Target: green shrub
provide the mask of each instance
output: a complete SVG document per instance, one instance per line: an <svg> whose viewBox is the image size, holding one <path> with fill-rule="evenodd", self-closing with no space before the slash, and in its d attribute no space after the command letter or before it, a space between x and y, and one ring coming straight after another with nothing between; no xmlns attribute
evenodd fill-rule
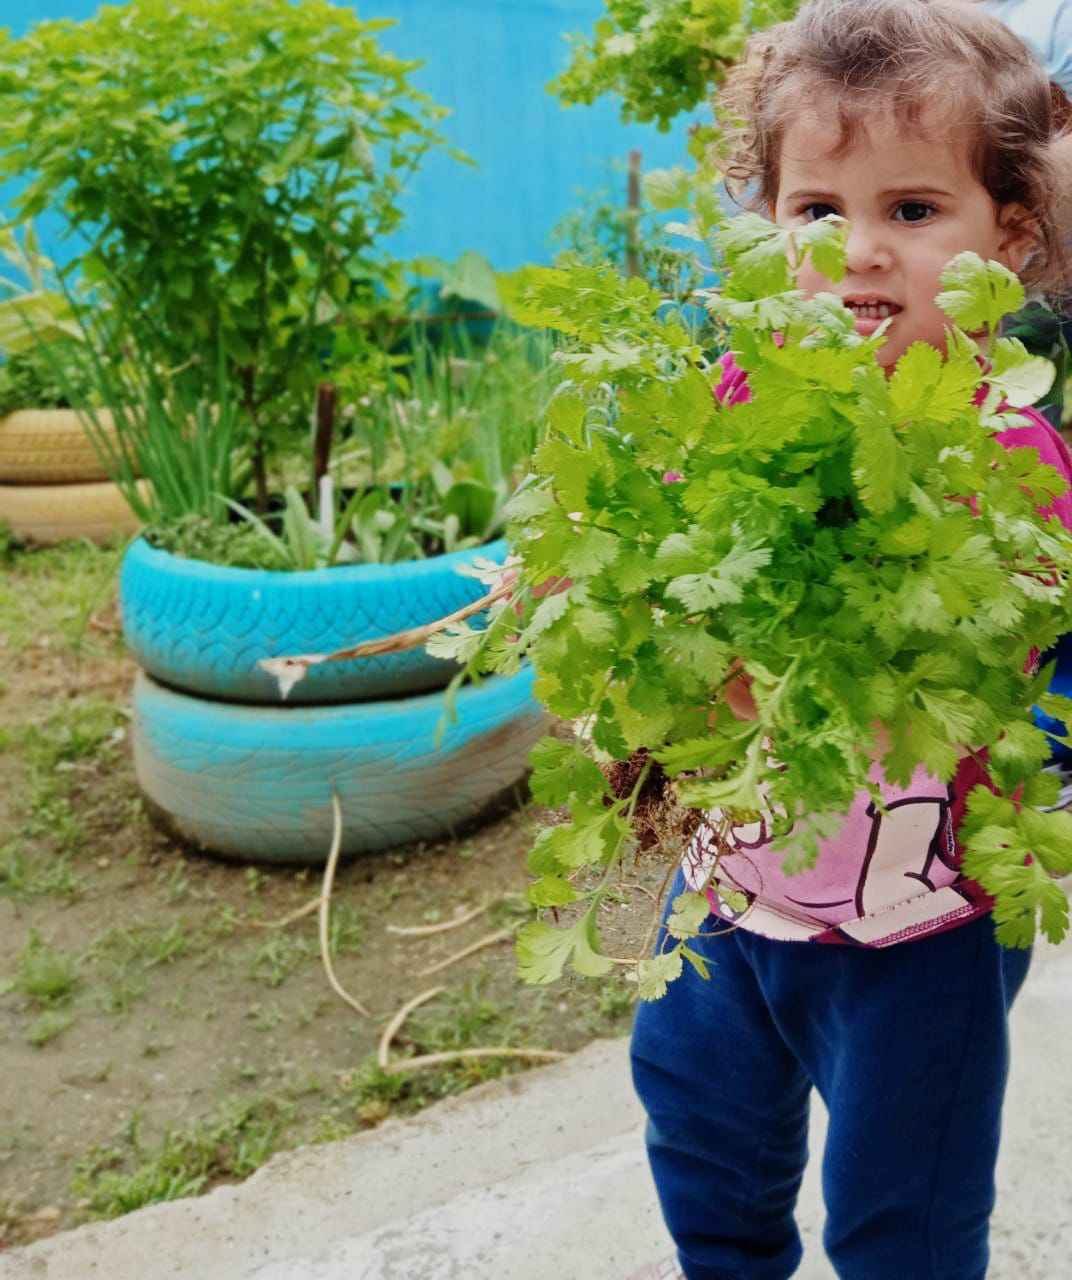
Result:
<svg viewBox="0 0 1072 1280"><path fill-rule="evenodd" d="M402 184L441 138L434 126L444 112L411 86L408 76L419 64L383 52L376 37L390 22L359 20L348 6L316 0L132 0L103 7L85 22L49 21L0 46L0 176L25 182L13 205L21 223L53 206L88 245L71 264L125 315L133 332L147 316L168 342L172 369L221 345L254 422L288 390L307 401L340 325L360 327L382 271L375 247L400 224Z"/></svg>

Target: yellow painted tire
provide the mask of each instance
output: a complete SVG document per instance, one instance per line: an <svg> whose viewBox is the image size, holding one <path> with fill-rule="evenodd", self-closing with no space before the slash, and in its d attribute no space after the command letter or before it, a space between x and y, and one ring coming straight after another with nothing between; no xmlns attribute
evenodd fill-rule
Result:
<svg viewBox="0 0 1072 1280"><path fill-rule="evenodd" d="M0 486L0 520L6 523L21 540L41 544L50 544L67 539L88 538L99 543L116 536L134 534L141 525L116 485L109 481L66 485Z"/></svg>
<svg viewBox="0 0 1072 1280"><path fill-rule="evenodd" d="M38 410L28 409L14 412L0 419L0 484L39 485L93 482L107 480L108 474L83 426L83 420L77 411L66 409ZM111 424L111 415L106 411L97 411L101 424L107 427Z"/></svg>

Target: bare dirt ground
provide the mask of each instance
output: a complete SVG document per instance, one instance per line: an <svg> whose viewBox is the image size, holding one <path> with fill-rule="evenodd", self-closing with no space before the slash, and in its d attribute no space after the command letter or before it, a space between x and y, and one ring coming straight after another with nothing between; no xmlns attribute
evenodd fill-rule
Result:
<svg viewBox="0 0 1072 1280"><path fill-rule="evenodd" d="M154 826L139 800L126 733L133 664L125 654L113 595L118 553L72 546L10 555L0 575L0 1074L7 1083L0 1096L0 1248L31 1241L95 1217L116 1215L168 1196L194 1193L246 1176L279 1148L339 1138L526 1064L520 1059L472 1059L400 1076L377 1067L377 1044L390 1018L407 1000L437 984L446 990L409 1016L390 1048L393 1058L494 1045L574 1051L595 1036L627 1032L634 998L628 981L568 979L537 990L517 981L509 942L497 942L431 976L421 971L496 931L512 929L527 916L525 857L542 814L522 802L458 841L412 846L351 861L339 868L333 900L332 948L338 978L373 1014L363 1019L330 990L319 956L316 913L277 925L319 895L320 872L217 861L184 848ZM651 862L628 869L604 910L603 931L612 954L634 954L646 933L666 866ZM403 936L386 928L445 923L487 901L490 909L458 928L428 936Z"/></svg>

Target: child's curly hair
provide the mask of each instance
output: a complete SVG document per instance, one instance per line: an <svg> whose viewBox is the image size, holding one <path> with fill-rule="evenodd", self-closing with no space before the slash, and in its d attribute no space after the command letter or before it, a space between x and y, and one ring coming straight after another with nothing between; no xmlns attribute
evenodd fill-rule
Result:
<svg viewBox="0 0 1072 1280"><path fill-rule="evenodd" d="M1025 44L993 16L960 0L810 0L794 19L751 37L743 59L729 74L715 105L723 132L720 158L730 194L740 202L764 210L772 209L778 193L781 146L787 124L800 113L802 102L818 102L832 110L832 155L843 154L860 131L864 116L878 104L887 105L908 129L919 130L924 112L938 109L951 126L966 126L973 140L970 164L998 208L1020 204L1037 245L1021 275L1026 283L1056 294L1066 292L1070 277L1069 257L1057 223L1058 186L1048 144L1070 127L1068 103Z"/></svg>

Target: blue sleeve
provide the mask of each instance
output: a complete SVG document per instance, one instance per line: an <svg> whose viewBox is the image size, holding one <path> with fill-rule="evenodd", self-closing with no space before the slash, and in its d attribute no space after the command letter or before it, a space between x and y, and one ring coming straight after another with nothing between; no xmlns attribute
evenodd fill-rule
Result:
<svg viewBox="0 0 1072 1280"><path fill-rule="evenodd" d="M1000 20L1029 46L1043 64L1051 80L1057 84L1072 98L1072 0L982 0L981 7Z"/></svg>
<svg viewBox="0 0 1072 1280"><path fill-rule="evenodd" d="M1071 99L1072 97L1072 6L1062 0L1057 9L1054 22L1052 39L1046 64L1051 80L1060 86Z"/></svg>

